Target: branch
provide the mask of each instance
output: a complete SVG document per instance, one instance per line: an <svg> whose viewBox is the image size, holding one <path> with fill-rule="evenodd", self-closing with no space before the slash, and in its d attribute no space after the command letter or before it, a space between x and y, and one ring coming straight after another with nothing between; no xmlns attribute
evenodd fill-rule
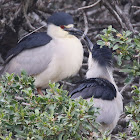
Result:
<svg viewBox="0 0 140 140"><path fill-rule="evenodd" d="M85 29L83 34L80 40L83 40L86 35L87 35L88 29L88 24L87 17L84 11L83 13L84 19Z"/></svg>
<svg viewBox="0 0 140 140"><path fill-rule="evenodd" d="M140 27L140 22L139 22L135 24L132 24L133 27Z"/></svg>
<svg viewBox="0 0 140 140"><path fill-rule="evenodd" d="M130 6L133 8L140 9L140 7L138 6Z"/></svg>
<svg viewBox="0 0 140 140"><path fill-rule="evenodd" d="M101 136L101 132L98 130L100 129L98 129L91 123L89 119L87 119L88 123L91 125L94 130L96 130Z"/></svg>
<svg viewBox="0 0 140 140"><path fill-rule="evenodd" d="M74 87L76 84L74 84L64 81L60 81L62 84Z"/></svg>
<svg viewBox="0 0 140 140"><path fill-rule="evenodd" d="M127 30L127 27L126 27L118 13L116 12L107 0L103 0L103 3L104 5L110 12L115 18L119 23L123 29Z"/></svg>
<svg viewBox="0 0 140 140"><path fill-rule="evenodd" d="M91 22L93 26L93 24L96 25L94 24L100 25L98 24L102 25L100 24L105 25L117 24L117 21L114 19L109 20L107 19L96 19L88 18L89 22ZM95 27L90 27L93 28Z"/></svg>
<svg viewBox="0 0 140 140"><path fill-rule="evenodd" d="M18 100L24 100L24 98L19 96L15 96L15 99ZM21 104L26 106L30 106L30 104L25 102L22 102Z"/></svg>
<svg viewBox="0 0 140 140"><path fill-rule="evenodd" d="M28 103L22 102L21 104L26 106L30 106L30 104Z"/></svg>
<svg viewBox="0 0 140 140"><path fill-rule="evenodd" d="M24 100L24 98L19 96L15 96L15 99L18 100Z"/></svg>
<svg viewBox="0 0 140 140"><path fill-rule="evenodd" d="M98 15L102 13L106 10L106 8L102 6L101 8L89 11L87 11L86 15L89 16L94 15Z"/></svg>
<svg viewBox="0 0 140 140"><path fill-rule="evenodd" d="M91 5L82 7L77 9L77 11L90 8L96 6L99 2L100 4L101 0L98 0L98 1Z"/></svg>
<svg viewBox="0 0 140 140"><path fill-rule="evenodd" d="M129 85L133 82L133 78L132 77L129 83L128 83L121 89L120 94L122 94Z"/></svg>
<svg viewBox="0 0 140 140"><path fill-rule="evenodd" d="M131 83L127 84L121 89L120 94L122 94L128 86L128 85Z"/></svg>
<svg viewBox="0 0 140 140"><path fill-rule="evenodd" d="M135 16L139 14L140 14L140 9L136 11L135 11L133 15Z"/></svg>
<svg viewBox="0 0 140 140"><path fill-rule="evenodd" d="M134 30L129 18L129 13L126 13L126 11L123 12L118 5L115 4L115 7L117 12L122 18L125 22L125 24L128 30L132 31L134 34Z"/></svg>

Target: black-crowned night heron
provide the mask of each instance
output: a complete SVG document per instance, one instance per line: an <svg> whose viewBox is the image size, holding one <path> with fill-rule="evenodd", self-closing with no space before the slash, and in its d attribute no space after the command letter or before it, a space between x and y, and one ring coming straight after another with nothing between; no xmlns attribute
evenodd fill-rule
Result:
<svg viewBox="0 0 140 140"><path fill-rule="evenodd" d="M56 82L65 78L75 75L79 70L82 65L83 55L83 47L80 41L75 35L79 35L80 33L77 29L73 28L74 21L73 20L72 16L66 13L62 12L57 12L59 13L55 13L47 19L48 26L47 33L46 32L34 33L24 38L20 41L16 47L8 52L7 59L5 63L4 68L1 70L0 75L4 74L5 72L19 74L20 76L21 70L26 70L27 74L35 77L35 86L37 87L37 91L41 94L42 94L41 89L43 89L47 87L50 80L52 82Z"/></svg>
<svg viewBox="0 0 140 140"><path fill-rule="evenodd" d="M111 133L112 131L115 127L123 110L122 96L120 94L113 78L112 69L112 53L110 49L104 45L101 49L99 45L94 45L92 51L93 52L89 54L88 65L88 70L86 74L86 79L80 82L80 83L73 91L69 93L69 96L73 99L80 97L80 96L88 101L89 101L92 96L93 98L94 106L100 108L99 113L100 113L97 117L96 121L102 124L100 128L100 131L108 131L108 129Z"/></svg>

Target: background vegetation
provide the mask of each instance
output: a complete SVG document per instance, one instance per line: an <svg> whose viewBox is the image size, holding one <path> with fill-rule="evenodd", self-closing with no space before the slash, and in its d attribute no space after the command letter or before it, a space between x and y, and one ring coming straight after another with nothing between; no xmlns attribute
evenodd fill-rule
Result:
<svg viewBox="0 0 140 140"><path fill-rule="evenodd" d="M85 46L84 51L85 49L83 65L79 73L75 77L59 82L60 86L57 84L50 84L50 90L46 91L50 93L43 97L38 96L34 96L35 90L33 83L34 79L27 77L23 71L21 79L19 76L7 75L2 78L0 85L0 139L46 139L46 138L53 139L93 139L93 135L92 130L99 134L95 139L107 140L112 139L140 139L140 33L139 35L140 27L140 0L85 0L66 0L68 1L60 0L48 0L50 1L42 0L0 0L0 43L1 63L2 63L7 52L10 48L15 46L18 40L31 32L40 31L46 31L47 27L46 24L46 20L53 12L60 11L64 11L70 13L74 18L76 27L84 31L93 43L97 43L101 45L107 45L112 49L114 57L114 74L115 80L124 99L124 113L121 117L119 122L112 135L100 134L96 128L98 125L94 120L98 109L92 107L92 103L88 104L83 100L81 99L75 102L67 97L67 92L73 88L75 82L84 78L87 67L87 63L88 53Z"/></svg>

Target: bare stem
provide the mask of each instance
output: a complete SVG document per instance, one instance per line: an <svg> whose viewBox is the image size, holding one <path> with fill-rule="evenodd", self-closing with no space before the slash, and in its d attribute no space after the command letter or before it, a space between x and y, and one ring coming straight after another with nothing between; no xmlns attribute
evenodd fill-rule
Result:
<svg viewBox="0 0 140 140"><path fill-rule="evenodd" d="M97 4L101 2L101 0L98 0L98 1L91 5L82 7L77 9L78 11L81 10L90 8L96 6Z"/></svg>

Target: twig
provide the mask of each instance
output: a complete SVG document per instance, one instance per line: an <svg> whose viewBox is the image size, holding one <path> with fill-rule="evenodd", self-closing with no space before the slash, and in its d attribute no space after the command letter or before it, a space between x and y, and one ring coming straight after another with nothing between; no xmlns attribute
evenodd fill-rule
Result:
<svg viewBox="0 0 140 140"><path fill-rule="evenodd" d="M123 90L124 92L126 88L129 84L127 84L121 89L120 94L122 94Z"/></svg>
<svg viewBox="0 0 140 140"><path fill-rule="evenodd" d="M117 21L115 19L111 19L112 20L104 19L104 20L103 19L93 19L93 18L88 18L89 22L91 22L92 23L92 25L94 25L97 24L98 26L99 24L101 25L102 24L102 25L111 25L111 24L117 24ZM96 28L96 27L91 27L91 28ZM97 28L98 28L98 27Z"/></svg>
<svg viewBox="0 0 140 140"><path fill-rule="evenodd" d="M133 79L131 79L129 83L128 83L121 89L120 94L124 93L122 92L125 91L126 88L132 83Z"/></svg>
<svg viewBox="0 0 140 140"><path fill-rule="evenodd" d="M124 10L123 10L126 15L128 15L128 17L129 17L131 6L131 4L129 3L124 6Z"/></svg>
<svg viewBox="0 0 140 140"><path fill-rule="evenodd" d="M23 105L30 106L30 104L28 103L22 102L21 104Z"/></svg>
<svg viewBox="0 0 140 140"><path fill-rule="evenodd" d="M140 7L138 6L130 6L133 8L140 9Z"/></svg>
<svg viewBox="0 0 140 140"><path fill-rule="evenodd" d="M122 119L126 117L126 114L124 112L120 115L119 119Z"/></svg>
<svg viewBox="0 0 140 140"><path fill-rule="evenodd" d="M15 96L15 99L18 100L24 100L24 98L19 96Z"/></svg>
<svg viewBox="0 0 140 140"><path fill-rule="evenodd" d="M98 15L104 12L106 9L105 7L101 7L100 9L90 10L92 11L87 11L86 15L89 16L96 15L97 14Z"/></svg>
<svg viewBox="0 0 140 140"><path fill-rule="evenodd" d="M131 25L134 27L140 27L140 22L137 23Z"/></svg>
<svg viewBox="0 0 140 140"><path fill-rule="evenodd" d="M27 13L28 10L33 3L33 0L31 1L32 0L26 2L26 1L21 2L23 3L23 14L25 18L27 24L30 29L33 30L36 28L32 26L28 18Z"/></svg>
<svg viewBox="0 0 140 140"><path fill-rule="evenodd" d="M123 29L127 30L127 28L125 24L123 22L120 16L117 12L116 10L115 12L115 10L110 4L107 0L103 0L103 3L104 5L116 19L120 24L121 25Z"/></svg>
<svg viewBox="0 0 140 140"><path fill-rule="evenodd" d="M123 21L125 21L125 25L127 28L127 30L131 30L134 34L134 30L129 18L128 19L129 13L125 13L130 11L125 10L127 11L122 11L118 5L115 5L116 10L118 14L122 17ZM129 6L129 5L128 4L128 6ZM128 7L128 9L129 9L129 8Z"/></svg>
<svg viewBox="0 0 140 140"><path fill-rule="evenodd" d="M136 11L135 11L133 15L134 16L138 16L136 15L140 14L140 9Z"/></svg>
<svg viewBox="0 0 140 140"><path fill-rule="evenodd" d="M77 11L90 8L95 6L96 5L102 1L100 0L98 0L98 1L91 5L82 7L77 9Z"/></svg>
<svg viewBox="0 0 140 140"><path fill-rule="evenodd" d="M42 26L27 34L22 37L18 42L18 43L24 38L37 31L46 26L47 25L42 25Z"/></svg>
<svg viewBox="0 0 140 140"><path fill-rule="evenodd" d="M41 19L41 17L45 19L41 14L41 13L38 12L41 16L38 15L37 12L32 12L32 14L30 14L30 17L34 17L34 20L38 22L42 25L47 25L47 23Z"/></svg>
<svg viewBox="0 0 140 140"><path fill-rule="evenodd" d="M92 127L94 129L101 134L101 132L91 123L89 119L87 119L87 120Z"/></svg>
<svg viewBox="0 0 140 140"><path fill-rule="evenodd" d="M85 12L83 12L84 19L85 29L83 34L80 40L83 40L86 35L87 35L88 29L88 23L87 18Z"/></svg>
<svg viewBox="0 0 140 140"><path fill-rule="evenodd" d="M64 81L59 81L63 84L67 84L66 85L74 87L76 84L74 84Z"/></svg>

